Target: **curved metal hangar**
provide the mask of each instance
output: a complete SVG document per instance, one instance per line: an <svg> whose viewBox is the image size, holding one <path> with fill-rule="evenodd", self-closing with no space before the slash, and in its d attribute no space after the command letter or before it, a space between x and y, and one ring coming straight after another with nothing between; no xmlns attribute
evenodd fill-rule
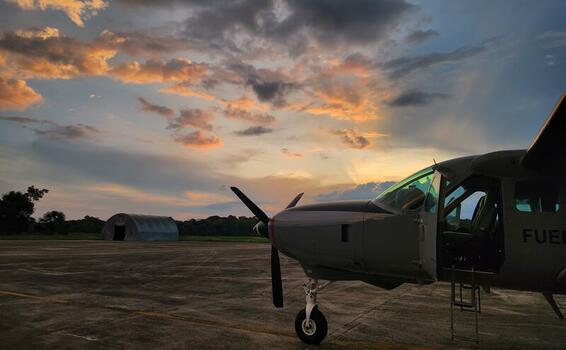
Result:
<svg viewBox="0 0 566 350"><path fill-rule="evenodd" d="M174 241L178 240L178 229L176 224L172 217L143 215L119 213L113 216L107 220L102 230L103 238L107 240L119 240L117 241L128 240L155 241Z"/></svg>

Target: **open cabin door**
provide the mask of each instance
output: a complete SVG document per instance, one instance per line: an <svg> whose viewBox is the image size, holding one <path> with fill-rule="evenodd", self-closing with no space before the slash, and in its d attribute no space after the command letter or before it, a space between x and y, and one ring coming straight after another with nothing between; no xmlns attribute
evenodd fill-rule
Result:
<svg viewBox="0 0 566 350"><path fill-rule="evenodd" d="M439 196L442 176L438 171L435 171L429 190L426 196L425 202L418 216L417 221L419 228L419 255L421 267L425 275L432 280L437 280L437 241Z"/></svg>

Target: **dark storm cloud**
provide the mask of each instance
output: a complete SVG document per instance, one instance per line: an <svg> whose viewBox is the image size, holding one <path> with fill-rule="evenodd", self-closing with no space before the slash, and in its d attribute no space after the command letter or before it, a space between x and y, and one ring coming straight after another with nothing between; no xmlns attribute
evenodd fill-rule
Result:
<svg viewBox="0 0 566 350"><path fill-rule="evenodd" d="M253 79L248 82L251 84L253 90L260 101L273 103L276 106L281 106L285 104L285 94L289 91L296 87L296 84L290 83L286 83L282 81L258 81Z"/></svg>
<svg viewBox="0 0 566 350"><path fill-rule="evenodd" d="M3 120L18 123L31 130L37 135L44 138L53 139L71 140L90 139L94 139L101 132L97 128L87 125L79 123L77 124L63 125L49 120L25 117L18 117L0 116L0 120Z"/></svg>
<svg viewBox="0 0 566 350"><path fill-rule="evenodd" d="M372 199L374 198L386 189L394 184L394 182L386 181L384 182L370 182L363 184L361 184L353 188L341 191L334 191L318 195L314 199L319 202L323 202L343 200L357 200Z"/></svg>
<svg viewBox="0 0 566 350"><path fill-rule="evenodd" d="M402 57L386 62L382 65L392 79L398 79L403 77L411 72L429 68L435 65L443 63L460 61L477 55L486 51L487 49L486 45L482 44L477 46L467 47L462 47L452 51L443 53L439 52L435 52L418 56L412 56Z"/></svg>
<svg viewBox="0 0 566 350"><path fill-rule="evenodd" d="M175 112L174 110L168 107L155 104L151 103L142 97L138 97L139 101L142 105L140 109L142 111L150 112L159 114L167 118L170 118L174 116Z"/></svg>
<svg viewBox="0 0 566 350"><path fill-rule="evenodd" d="M346 4L340 0L287 0L280 2L269 0L255 0L253 1L237 1L187 2L187 6L194 8L193 15L186 20L183 34L197 46L202 45L210 48L235 52L245 52L245 44L236 44L234 37L238 34L244 33L252 37L268 39L272 42L276 42L288 48L290 54L298 54L306 49L305 45L310 37L322 46L331 47L342 44L367 44L378 41L386 37L387 33L398 25L402 16L417 8L403 0L366 0L350 1ZM281 7L286 16L281 18Z"/></svg>
<svg viewBox="0 0 566 350"><path fill-rule="evenodd" d="M207 7L214 4L223 3L227 0L161 0L157 1L153 0L116 0L115 2L123 6L136 7L136 6L152 8L153 7L170 7L174 5L180 5L200 7Z"/></svg>
<svg viewBox="0 0 566 350"><path fill-rule="evenodd" d="M408 34L406 38L405 39L406 42L410 44L419 44L439 35L440 34L436 31L431 29L425 31L421 30L416 30Z"/></svg>
<svg viewBox="0 0 566 350"><path fill-rule="evenodd" d="M258 136L269 133L273 132L273 129L264 127L262 126L253 126L242 130L241 130L234 132L236 135L241 136Z"/></svg>
<svg viewBox="0 0 566 350"><path fill-rule="evenodd" d="M350 1L346 4L340 0L288 0L287 3L291 11L291 15L278 25L275 32L286 36L297 30L304 28L313 35L321 44L331 46L336 42L366 44L383 38L389 29L395 26L402 15L412 10L416 7L404 1L390 0L368 0Z"/></svg>
<svg viewBox="0 0 566 350"><path fill-rule="evenodd" d="M389 106L396 107L422 106L428 105L436 100L440 99L444 99L448 98L448 94L438 93L432 93L421 91L415 90L411 90L402 93L387 103Z"/></svg>
<svg viewBox="0 0 566 350"><path fill-rule="evenodd" d="M191 38L212 39L219 39L223 38L226 32L242 29L248 32L255 33L262 31L261 21L265 25L270 22L273 15L273 1L269 0L237 1L230 1L222 1L210 2L207 6L197 10L195 15L187 20L186 34Z"/></svg>
<svg viewBox="0 0 566 350"><path fill-rule="evenodd" d="M263 102L267 102L277 107L285 105L285 99L287 94L300 87L299 83L291 82L290 78L281 73L267 69L257 69L252 65L236 61L227 64L226 70L234 74L228 81L234 84L239 84L251 86L258 99ZM225 72L218 75L227 75Z"/></svg>

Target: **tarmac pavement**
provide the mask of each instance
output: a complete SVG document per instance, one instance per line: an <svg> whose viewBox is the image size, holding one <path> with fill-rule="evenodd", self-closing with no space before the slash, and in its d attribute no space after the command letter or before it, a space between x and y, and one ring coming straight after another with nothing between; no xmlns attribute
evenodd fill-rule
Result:
<svg viewBox="0 0 566 350"><path fill-rule="evenodd" d="M285 308L276 310L271 304L270 245L255 243L196 242L29 241L1 241L0 245L0 349L346 349L410 349L477 348L473 342L450 340L449 307L449 284L441 283L426 286L404 285L392 291L385 291L361 282L337 282L320 292L318 297L319 307L329 321L329 333L322 345L306 347L294 334L295 314L304 307L304 273L297 262L281 255ZM566 349L566 321L559 321L541 294L493 289L491 294L482 293L482 313L480 317L480 349ZM456 331L463 336L473 336L473 314L456 312ZM558 300L566 312L566 296L559 296Z"/></svg>

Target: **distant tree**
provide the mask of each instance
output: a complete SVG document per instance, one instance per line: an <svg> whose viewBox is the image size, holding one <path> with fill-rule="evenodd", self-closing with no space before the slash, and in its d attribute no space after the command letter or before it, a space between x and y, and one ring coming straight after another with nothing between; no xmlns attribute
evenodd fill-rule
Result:
<svg viewBox="0 0 566 350"><path fill-rule="evenodd" d="M65 234L67 233L66 226L66 222L65 213L58 211L50 211L45 213L39 222L43 230L47 233L51 234L56 233L60 233Z"/></svg>
<svg viewBox="0 0 566 350"><path fill-rule="evenodd" d="M74 220L70 220L66 221L66 231L72 233L101 233L105 221L101 220L100 218L86 215L83 219Z"/></svg>
<svg viewBox="0 0 566 350"><path fill-rule="evenodd" d="M2 199L0 199L0 230L2 233L13 234L21 233L27 231L29 227L33 222L32 214L34 213L34 202L42 198L49 191L46 189L38 189L33 186L29 186L26 193L11 191L2 195Z"/></svg>
<svg viewBox="0 0 566 350"><path fill-rule="evenodd" d="M254 235L252 230L254 225L259 221L256 218L243 216L237 217L231 215L227 217L211 216L205 219L193 219L185 221L176 221L180 235L215 235L238 236L243 236Z"/></svg>

